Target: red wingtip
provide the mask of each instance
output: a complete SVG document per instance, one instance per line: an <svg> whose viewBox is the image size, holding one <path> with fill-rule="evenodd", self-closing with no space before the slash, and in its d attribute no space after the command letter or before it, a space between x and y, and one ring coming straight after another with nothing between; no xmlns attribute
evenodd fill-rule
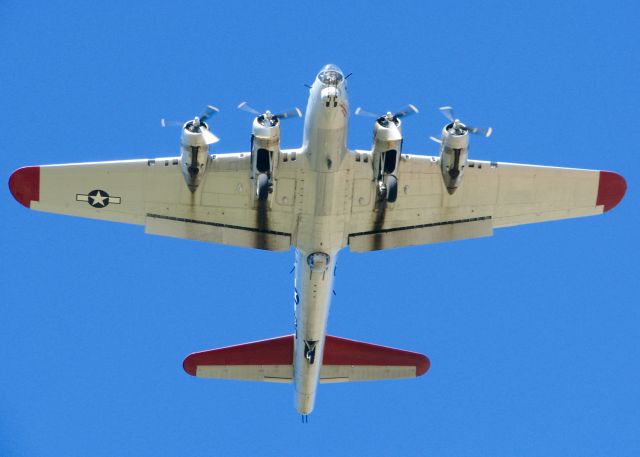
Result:
<svg viewBox="0 0 640 457"><path fill-rule="evenodd" d="M183 364L183 368L185 372L192 376L196 376L197 364L191 354L184 359Z"/></svg>
<svg viewBox="0 0 640 457"><path fill-rule="evenodd" d="M420 356L419 360L416 365L416 376L421 376L427 372L430 367L430 360L424 355L420 354Z"/></svg>
<svg viewBox="0 0 640 457"><path fill-rule="evenodd" d="M33 201L39 201L40 179L40 167L36 166L30 166L21 168L13 172L9 179L9 187L10 191L16 200L25 207L30 208L30 203Z"/></svg>
<svg viewBox="0 0 640 457"><path fill-rule="evenodd" d="M602 205L604 206L603 212L606 212L612 209L621 201L625 194L627 187L624 177L616 173L607 171L600 171L599 180L599 185L596 204L597 206Z"/></svg>

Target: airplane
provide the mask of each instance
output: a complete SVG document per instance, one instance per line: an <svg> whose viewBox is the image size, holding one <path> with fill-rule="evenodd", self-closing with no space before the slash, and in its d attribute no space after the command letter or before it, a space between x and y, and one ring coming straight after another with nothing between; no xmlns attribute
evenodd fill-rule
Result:
<svg viewBox="0 0 640 457"><path fill-rule="evenodd" d="M281 113L259 112L242 102L238 107L254 114L250 151L219 154L210 152L210 146L218 141L207 123L218 110L210 105L203 114L182 124L180 156L175 157L23 167L13 172L9 180L10 191L19 203L34 210L145 226L146 233L273 251L287 251L295 247L294 330L290 335L194 353L184 358L183 369L195 377L294 383L295 406L305 422L312 411L319 383L412 378L425 374L431 365L427 357L419 353L327 335L326 331L338 252L347 246L353 253L491 236L495 228L601 214L615 207L626 193L626 180L615 172L516 164L468 159L470 133L489 136L492 130L468 126L455 117L450 106L440 108L447 120L438 139L440 156L406 154L402 149L402 118L418 111L413 104L394 114L374 115L358 108L354 113L375 117L372 148L352 151L347 146L349 108L347 77L335 64L323 66L310 86L301 147L293 149L280 149L280 121L302 115L298 109Z"/></svg>

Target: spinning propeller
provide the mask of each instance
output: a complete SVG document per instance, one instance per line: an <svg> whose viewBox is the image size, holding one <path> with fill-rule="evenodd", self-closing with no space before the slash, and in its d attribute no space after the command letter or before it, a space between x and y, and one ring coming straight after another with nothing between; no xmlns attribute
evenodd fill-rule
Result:
<svg viewBox="0 0 640 457"><path fill-rule="evenodd" d="M492 127L486 128L474 127L468 126L460 122L461 121L453 116L453 108L449 106L444 106L439 108L440 112L452 123L446 127L448 133L458 135L464 135L466 132L476 134L480 134L488 138L492 133ZM434 137L429 137L440 144L442 141Z"/></svg>
<svg viewBox="0 0 640 457"><path fill-rule="evenodd" d="M419 112L417 108L414 105L410 104L404 108L394 114L387 112L386 114L382 115L375 114L375 113L363 110L361 107L357 107L354 114L358 116L362 116L376 118L378 123L384 127L388 126L390 122L396 123L396 121L406 116L414 114Z"/></svg>
<svg viewBox="0 0 640 457"><path fill-rule="evenodd" d="M288 111L283 112L274 114L267 110L263 113L260 112L252 107L245 101L240 103L237 107L239 109L250 113L256 115L260 124L266 127L273 127L277 124L279 119L285 119L293 117L301 117L302 113L300 109L296 107Z"/></svg>
<svg viewBox="0 0 640 457"><path fill-rule="evenodd" d="M208 145L218 142L220 139L210 131L206 121L207 120L214 115L219 112L218 108L208 104L206 108L200 116L196 116L193 120L187 122L185 127L189 132L202 134L203 138ZM161 118L161 127L176 126L180 126L184 123L177 121L169 121L163 118Z"/></svg>

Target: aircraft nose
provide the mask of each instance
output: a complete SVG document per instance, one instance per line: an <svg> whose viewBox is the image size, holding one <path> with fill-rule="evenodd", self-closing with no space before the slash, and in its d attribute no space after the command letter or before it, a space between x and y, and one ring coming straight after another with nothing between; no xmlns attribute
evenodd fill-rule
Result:
<svg viewBox="0 0 640 457"><path fill-rule="evenodd" d="M341 70L335 64L329 64L324 66L318 74L317 79L325 86L337 86L341 84L344 80L344 76Z"/></svg>

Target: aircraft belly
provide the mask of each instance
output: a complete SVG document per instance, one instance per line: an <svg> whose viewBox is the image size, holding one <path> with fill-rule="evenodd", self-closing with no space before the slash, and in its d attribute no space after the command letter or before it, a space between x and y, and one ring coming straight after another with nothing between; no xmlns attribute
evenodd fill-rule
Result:
<svg viewBox="0 0 640 457"><path fill-rule="evenodd" d="M333 290L333 278L336 254L345 244L346 214L343 200L347 189L352 188L345 178L346 172L337 171L332 173L324 172L310 172L305 185L303 212L299 217L298 230L296 236L296 265L295 294L296 336L294 344L294 373L296 408L302 414L309 414L313 408L322 362L327 322ZM319 266L313 262L314 255L327 260L326 263Z"/></svg>
<svg viewBox="0 0 640 457"><path fill-rule="evenodd" d="M296 209L298 220L294 241L296 256L295 302L296 332L294 342L294 379L297 410L304 415L309 414L313 408L322 364L327 322L332 294L336 253L346 245L346 222L351 209L352 183L351 172L348 168L348 152L346 148L347 118L347 100L344 96L339 103L320 102L311 96L308 107L302 155L305 159L304 179L300 183L302 201Z"/></svg>
<svg viewBox="0 0 640 457"><path fill-rule="evenodd" d="M320 172L316 173L312 172L305 177L303 201L300 209L295 240L295 247L309 252L320 251L327 252L331 250L338 250L346 246L346 225L350 210L352 191L352 179L348 170L344 170L333 173Z"/></svg>

